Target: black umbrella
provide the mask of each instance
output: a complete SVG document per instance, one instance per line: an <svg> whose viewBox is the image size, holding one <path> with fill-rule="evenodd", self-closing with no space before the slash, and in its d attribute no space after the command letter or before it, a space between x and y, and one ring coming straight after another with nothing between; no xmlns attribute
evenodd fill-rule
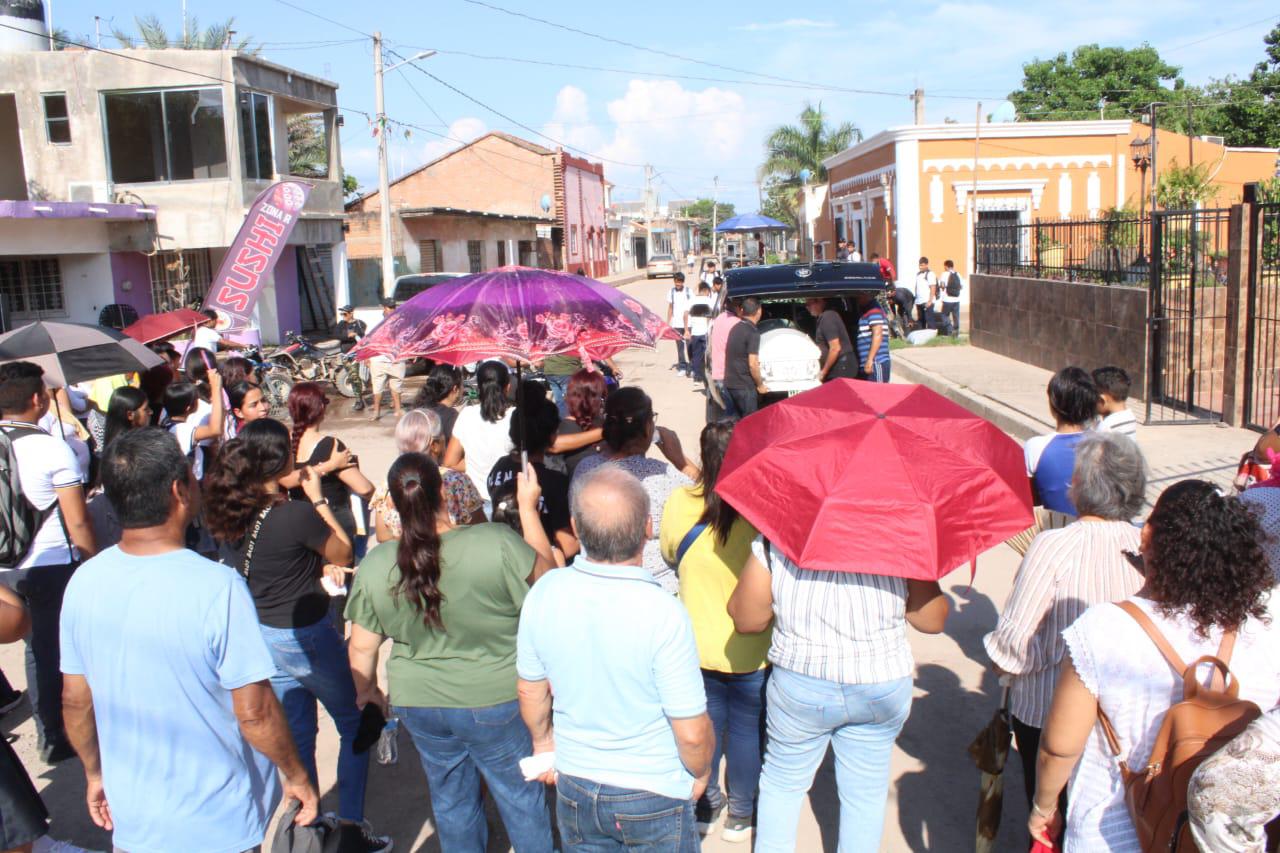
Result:
<svg viewBox="0 0 1280 853"><path fill-rule="evenodd" d="M47 381L61 387L84 381L131 372L141 372L163 363L163 359L144 345L114 329L86 324L37 321L0 335L0 364L16 361L28 361L43 367Z"/></svg>

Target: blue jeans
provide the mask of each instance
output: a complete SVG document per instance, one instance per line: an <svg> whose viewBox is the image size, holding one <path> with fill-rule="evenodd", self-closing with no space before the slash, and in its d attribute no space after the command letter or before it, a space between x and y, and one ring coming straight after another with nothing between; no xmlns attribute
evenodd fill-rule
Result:
<svg viewBox="0 0 1280 853"><path fill-rule="evenodd" d="M681 337L676 340L677 356L677 371L687 371L689 368L689 363L687 357L686 343L683 336L685 330L681 328L674 329Z"/></svg>
<svg viewBox="0 0 1280 853"><path fill-rule="evenodd" d="M722 402L723 419L737 419L739 414L734 404L733 400L723 382L719 380L713 380Z"/></svg>
<svg viewBox="0 0 1280 853"><path fill-rule="evenodd" d="M839 853L874 853L880 849L893 745L908 716L912 697L912 681L909 677L881 683L865 684L839 684L774 667L767 688L767 721L768 741L761 780L755 848L756 853L790 853L795 850L798 818L802 802L825 755L829 743L834 745L838 791L840 800Z"/></svg>
<svg viewBox="0 0 1280 853"><path fill-rule="evenodd" d="M567 375L546 375L545 378L550 388L553 400L556 404L562 419L568 416L567 410L565 402L565 397L571 376Z"/></svg>
<svg viewBox="0 0 1280 853"><path fill-rule="evenodd" d="M705 358L707 343L707 335L691 336L688 343L689 356L694 378L700 382L706 382L705 365Z"/></svg>
<svg viewBox="0 0 1280 853"><path fill-rule="evenodd" d="M489 835L481 797L481 776L494 800L516 853L550 853L554 847L543 782L526 782L517 762L532 753L531 737L520 716L517 700L493 706L476 708L437 708L396 706L393 710L413 739L426 774L441 848L449 853L484 853Z"/></svg>
<svg viewBox="0 0 1280 853"><path fill-rule="evenodd" d="M958 336L960 327L960 302L950 302L944 301L943 304L942 316L949 326L950 333Z"/></svg>
<svg viewBox="0 0 1280 853"><path fill-rule="evenodd" d="M726 798L719 785L720 758L725 755L729 814L735 817L751 817L755 811L755 802L761 771L765 692L768 670L737 674L702 669L702 673L707 702L707 708L716 736L710 781L704 796L707 806L718 807Z"/></svg>
<svg viewBox="0 0 1280 853"><path fill-rule="evenodd" d="M564 853L608 853L612 851L633 851L637 853L698 853L700 843L692 801L674 799L650 792L603 785L586 779L560 774L557 783L557 819Z"/></svg>
<svg viewBox="0 0 1280 853"><path fill-rule="evenodd" d="M278 671L271 679L273 690L281 703L301 759L313 781L317 781L315 754L317 727L317 700L323 705L335 723L340 739L337 771L340 820L363 821L369 759L369 753L355 754L353 746L359 730L361 714L355 704L355 691L344 641L327 618L306 627L287 629L259 626Z"/></svg>

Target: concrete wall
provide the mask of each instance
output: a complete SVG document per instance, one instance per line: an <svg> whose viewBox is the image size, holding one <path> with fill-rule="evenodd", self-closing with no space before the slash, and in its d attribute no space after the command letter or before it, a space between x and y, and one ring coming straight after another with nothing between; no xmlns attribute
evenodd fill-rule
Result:
<svg viewBox="0 0 1280 853"><path fill-rule="evenodd" d="M1008 357L1054 371L1071 364L1089 369L1112 364L1124 368L1132 378L1132 397L1144 399L1147 357L1147 289L975 274L969 281L971 344Z"/></svg>
<svg viewBox="0 0 1280 853"><path fill-rule="evenodd" d="M439 271L466 273L471 271L467 244L469 240L480 240L482 244L482 272L499 266L497 241L506 243L506 264L513 265L522 262L518 255L519 241L536 241L536 228L534 223L471 217L429 216L404 220L407 239L404 248L404 256L410 269L421 271L419 240L439 240L443 266Z"/></svg>
<svg viewBox="0 0 1280 853"><path fill-rule="evenodd" d="M131 305L141 315L152 313L153 307L150 286L150 269L149 260L146 255L136 252L113 252L110 256L113 291L113 302ZM127 281L129 290L123 289Z"/></svg>

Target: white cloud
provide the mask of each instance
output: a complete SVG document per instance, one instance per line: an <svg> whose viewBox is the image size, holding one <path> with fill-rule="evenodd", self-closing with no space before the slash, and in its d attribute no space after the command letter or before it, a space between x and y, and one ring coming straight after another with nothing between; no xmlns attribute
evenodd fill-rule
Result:
<svg viewBox="0 0 1280 853"><path fill-rule="evenodd" d="M765 22L754 22L734 27L737 31L760 32L784 30L819 29L833 28L837 25L831 21L821 21L805 18L792 18L784 20Z"/></svg>
<svg viewBox="0 0 1280 853"><path fill-rule="evenodd" d="M488 126L482 119L475 117L463 117L452 122L445 133L446 138L432 136L419 131L415 133L427 136L428 140L422 147L419 155L422 163L429 162L478 138L487 132Z"/></svg>

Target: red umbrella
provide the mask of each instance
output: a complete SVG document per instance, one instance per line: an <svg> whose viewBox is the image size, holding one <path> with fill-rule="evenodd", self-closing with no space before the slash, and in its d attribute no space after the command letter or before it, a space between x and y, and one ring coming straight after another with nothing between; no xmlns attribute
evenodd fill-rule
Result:
<svg viewBox="0 0 1280 853"><path fill-rule="evenodd" d="M190 331L209 319L201 313L187 307L167 312L147 315L123 329L124 333L144 344L150 343Z"/></svg>
<svg viewBox="0 0 1280 853"><path fill-rule="evenodd" d="M1021 448L994 425L922 386L876 383L841 379L766 408L744 419L736 428L715 489L794 563L808 569L868 573L934 581L1032 524L1031 494Z"/></svg>

